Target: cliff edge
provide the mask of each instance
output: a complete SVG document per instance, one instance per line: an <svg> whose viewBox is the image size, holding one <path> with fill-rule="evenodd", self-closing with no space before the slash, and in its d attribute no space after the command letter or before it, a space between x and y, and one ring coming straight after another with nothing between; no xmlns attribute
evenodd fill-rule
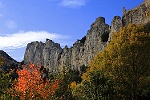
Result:
<svg viewBox="0 0 150 100"><path fill-rule="evenodd" d="M49 68L51 72L60 71L62 70L64 66L67 66L71 68L71 69L78 70L80 71L80 67L84 65L84 66L88 66L89 62L94 58L95 54L105 48L111 39L111 35L115 32L119 31L121 27L126 26L130 23L137 24L145 24L150 22L150 0L145 0L142 4L130 10L125 10L127 9L123 8L123 15L122 17L118 16L115 16L112 21L111 26L105 23L105 18L103 17L98 17L94 23L92 23L90 30L87 31L87 35L82 38L81 40L77 40L73 45L73 46L69 48L66 46L63 48L61 48L60 44L56 43L55 43L51 40L48 39L47 38L45 43L39 42L38 41L34 42L28 44L25 52L24 59L25 64L30 63L28 62L33 62L34 64L38 64L45 67L45 68Z"/></svg>

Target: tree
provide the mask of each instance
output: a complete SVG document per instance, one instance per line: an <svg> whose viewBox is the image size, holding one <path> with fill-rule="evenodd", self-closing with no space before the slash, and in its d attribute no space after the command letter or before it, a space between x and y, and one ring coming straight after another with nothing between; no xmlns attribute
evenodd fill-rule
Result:
<svg viewBox="0 0 150 100"><path fill-rule="evenodd" d="M89 79L84 79L80 84L76 85L76 86L73 91L73 95L79 100L109 100L109 99L113 100L114 97L115 96L111 94L114 94L113 86L113 82L108 78L104 76L104 75L101 71L97 69L98 70L95 70L88 72L88 75ZM115 100L116 98L114 99Z"/></svg>
<svg viewBox="0 0 150 100"><path fill-rule="evenodd" d="M35 99L50 99L55 93L55 91L59 88L59 84L60 82L57 78L53 83L49 83L51 82L47 79L45 82L42 78L42 76L40 72L40 68L36 66L33 65L35 64L31 64L30 63L29 68L27 66L23 66L23 69L19 69L17 72L19 77L18 78L16 82L14 82L14 84L11 90L11 92L12 96L17 97L17 96L21 99L25 100L32 99L30 100Z"/></svg>
<svg viewBox="0 0 150 100"><path fill-rule="evenodd" d="M2 66L3 65L5 60L4 59L1 55L0 58L0 66Z"/></svg>
<svg viewBox="0 0 150 100"><path fill-rule="evenodd" d="M139 25L139 26L131 24L128 26L123 28L118 32L113 34L112 39L112 40L108 45L105 50L104 50L98 54L97 55L91 63L90 66L89 70L99 69L100 71L105 73L104 74L105 76L110 77L110 79L114 80L115 84L115 88L118 92L118 96L122 97L121 98L137 100L139 98L148 96L150 93L150 51L150 30L149 26L143 26ZM146 84L146 86L143 85Z"/></svg>
<svg viewBox="0 0 150 100"><path fill-rule="evenodd" d="M11 97L11 95L7 94L7 91L10 89L13 82L13 80L11 76L15 73L14 70L10 70L10 71L6 73L7 72L3 71L4 64L6 63L4 58L1 56L0 57L0 98L1 100L5 100Z"/></svg>
<svg viewBox="0 0 150 100"><path fill-rule="evenodd" d="M56 93L57 97L58 97L63 100L69 100L74 99L72 100L76 99L72 96L70 85L73 81L74 82L77 83L81 81L81 77L79 75L79 71L77 71L69 69L69 67L63 67L62 73L59 73L61 74L56 77L59 77L61 81L59 90L56 91Z"/></svg>

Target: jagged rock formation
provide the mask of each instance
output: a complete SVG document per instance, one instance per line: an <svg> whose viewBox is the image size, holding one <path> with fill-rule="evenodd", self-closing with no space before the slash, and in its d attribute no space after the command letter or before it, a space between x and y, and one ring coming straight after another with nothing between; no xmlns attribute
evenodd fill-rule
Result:
<svg viewBox="0 0 150 100"><path fill-rule="evenodd" d="M111 35L115 32L119 31L121 27L126 26L130 23L137 24L144 24L150 21L150 0L144 0L146 1L139 6L135 8L128 11L124 8L123 9L123 14L122 18L119 16L115 16L112 21L111 27L107 24L105 22L105 18L101 17L97 18L96 20L91 26L90 30L88 30L87 35L80 40L77 40L70 49L66 45L66 47L62 49L58 43L55 43L51 40L47 39L46 42L47 43L38 42L38 41L30 43L27 46L24 58L24 62L27 63L32 62L35 64L39 64L45 67L50 69L51 72L55 71L59 71L62 70L63 67L66 66L70 67L71 69L80 70L80 66L84 65L87 66L88 66L89 62L94 58L95 54L105 48L109 40L110 42L111 38Z"/></svg>
<svg viewBox="0 0 150 100"><path fill-rule="evenodd" d="M39 41L33 42L28 44L26 50L24 57L24 62L26 63L33 62L34 64L38 64L50 69L50 71L55 71L60 70L64 67L62 66L69 66L73 69L78 70L80 70L80 66L84 65L87 66L88 64L93 58L96 53L101 50L105 47L108 39L109 33L109 24L108 26L105 22L105 18L101 17L98 17L95 22L91 25L91 29L88 31L87 35L80 40L77 40L70 49L66 45L66 47L62 49L58 43L55 43L51 40L47 39L46 42L47 43L37 42Z"/></svg>
<svg viewBox="0 0 150 100"><path fill-rule="evenodd" d="M62 52L62 47L61 49L60 44L56 43L55 44L52 40L46 39L46 43L38 42L39 41L33 42L28 44L26 50L24 57L24 63L28 63L31 62L35 64L39 64L40 65L48 68L52 71L55 71L57 66L61 65L59 64L59 60Z"/></svg>
<svg viewBox="0 0 150 100"><path fill-rule="evenodd" d="M119 31L121 27L129 25L130 23L135 24L145 24L149 22L150 22L150 0L145 0L141 5L137 6L137 7L130 10L126 10L125 6L124 8L123 6L123 14L122 18L119 16L115 16L112 21L111 26L110 34L109 37L109 41L111 41L112 32L113 33Z"/></svg>

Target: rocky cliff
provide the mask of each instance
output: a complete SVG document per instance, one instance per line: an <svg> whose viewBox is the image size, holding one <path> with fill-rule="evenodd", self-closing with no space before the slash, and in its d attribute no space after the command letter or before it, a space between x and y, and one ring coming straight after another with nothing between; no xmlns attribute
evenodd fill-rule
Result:
<svg viewBox="0 0 150 100"><path fill-rule="evenodd" d="M111 37L112 33L119 31L120 28L128 25L131 23L134 24L146 24L150 22L150 0L145 0L142 4L130 10L126 10L125 6L124 8L123 6L123 14L122 18L119 16L115 16L112 21L111 26L109 37L109 41L111 41Z"/></svg>
<svg viewBox="0 0 150 100"><path fill-rule="evenodd" d="M91 25L91 29L88 31L87 35L80 40L77 40L70 49L66 46L62 49L58 43L54 43L52 40L46 39L46 42L44 43L36 41L28 44L26 50L24 57L24 62L26 63L33 62L34 64L38 64L50 69L50 71L55 71L60 70L64 67L62 66L69 66L73 69L78 70L80 70L80 66L84 65L87 66L88 64L93 58L96 53L101 50L105 47L108 39L109 33L109 24L108 26L105 22L105 18L101 17L98 17L95 22Z"/></svg>
<svg viewBox="0 0 150 100"><path fill-rule="evenodd" d="M109 40L110 42L111 40L111 36L114 32L119 31L120 28L124 26L126 26L130 23L137 24L144 24L149 22L150 20L150 5L149 0L145 0L145 2L135 8L130 10L125 10L127 9L123 8L123 14L122 19L120 16L116 16L113 18L111 26L105 23L105 18L101 17L98 17L94 23L91 26L90 30L88 30L87 35L82 38L81 40L77 40L70 49L66 46L62 49L58 43L54 43L52 40L46 39L46 42L44 43L36 41L36 42L29 43L27 46L24 57L24 62L26 63L33 62L34 64L38 64L50 69L51 72L56 71L62 70L63 66L67 66L71 68L71 69L80 70L80 66L84 65L87 66L88 66L89 62L94 58L95 54L105 48Z"/></svg>

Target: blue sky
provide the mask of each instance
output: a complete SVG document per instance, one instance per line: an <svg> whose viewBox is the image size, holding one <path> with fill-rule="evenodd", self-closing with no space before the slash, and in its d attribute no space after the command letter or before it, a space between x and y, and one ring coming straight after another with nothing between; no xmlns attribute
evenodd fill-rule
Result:
<svg viewBox="0 0 150 100"><path fill-rule="evenodd" d="M122 16L122 9L124 6L128 10L129 10L137 6L145 0L0 0L0 49L5 51L12 57L16 60L19 61L23 60L23 57L27 43L29 43L33 41L41 41L45 42L46 38L52 39L54 41L60 43L63 48L66 45L71 46L77 39L81 39L82 37L86 35L87 31L90 29L90 25L94 22L96 18L100 16L105 17L106 21L106 23L110 25L111 23L112 18L117 15Z"/></svg>

